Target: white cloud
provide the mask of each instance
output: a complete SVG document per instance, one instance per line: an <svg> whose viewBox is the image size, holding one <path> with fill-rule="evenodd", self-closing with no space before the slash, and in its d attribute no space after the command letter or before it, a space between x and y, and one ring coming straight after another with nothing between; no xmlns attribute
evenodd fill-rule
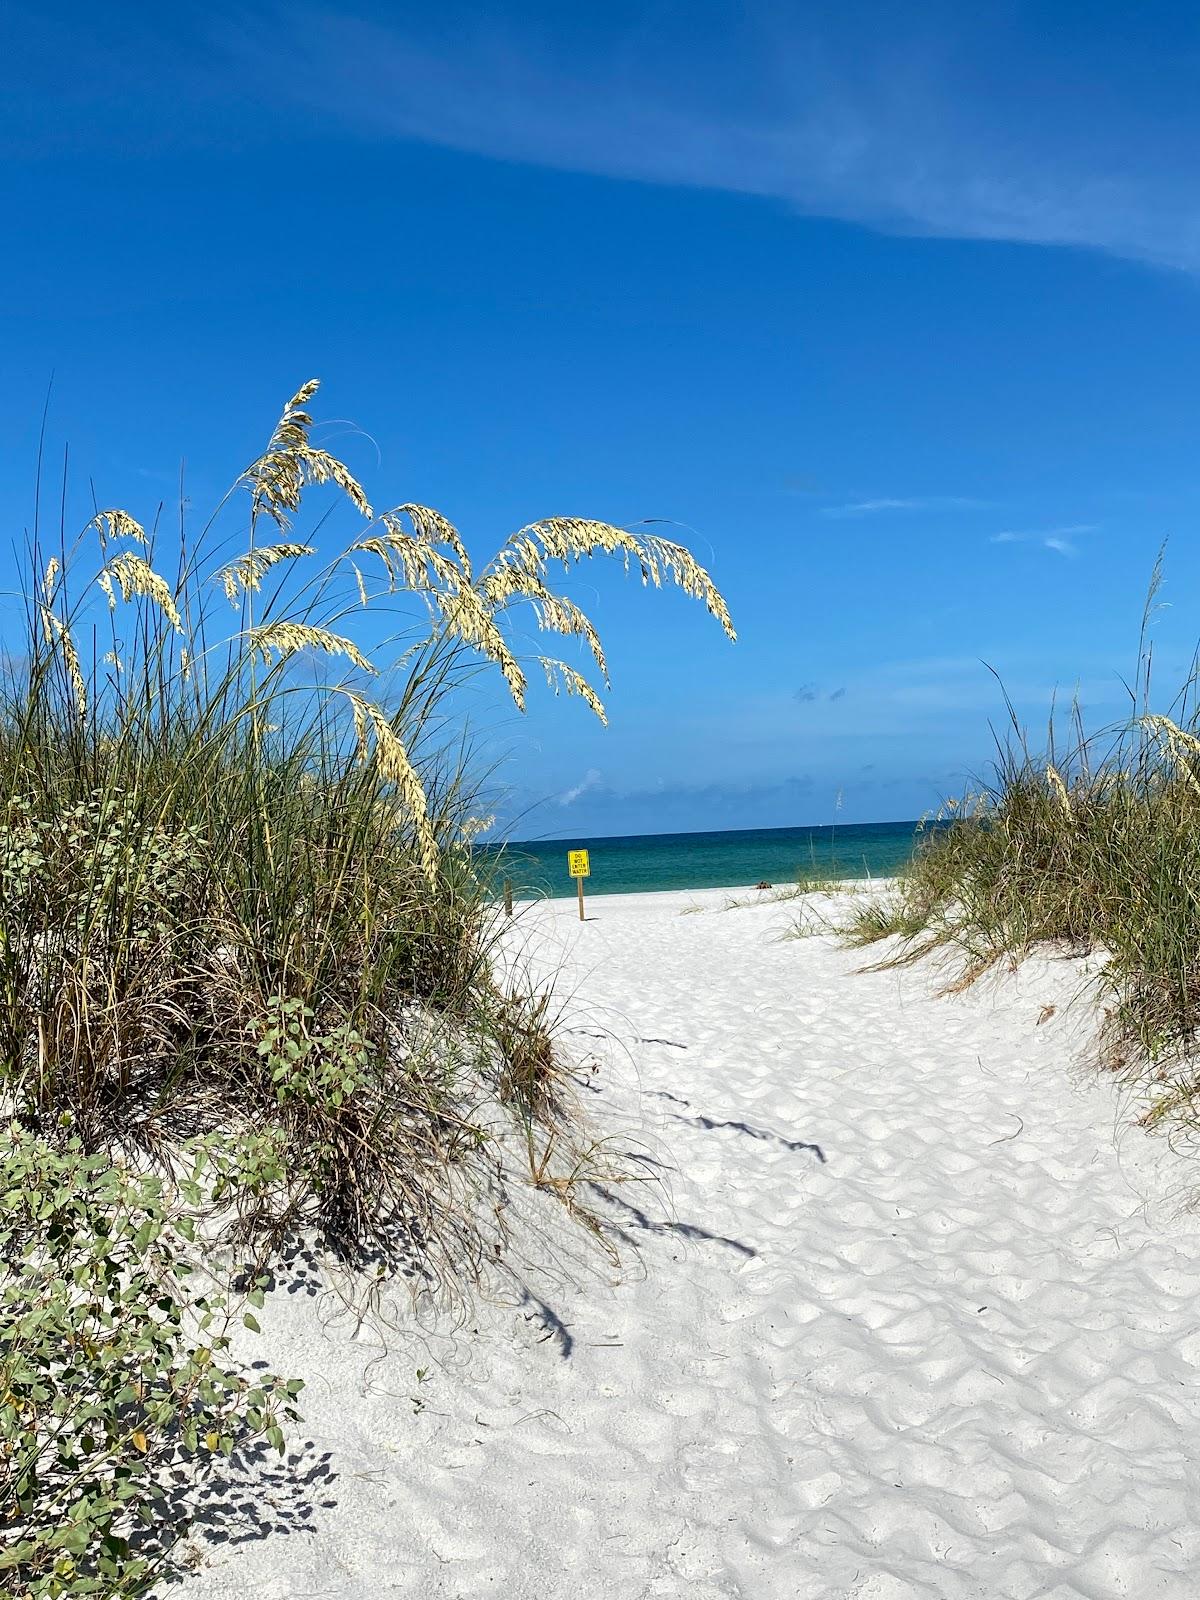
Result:
<svg viewBox="0 0 1200 1600"><path fill-rule="evenodd" d="M598 769L590 768L580 782L564 791L557 798L558 804L563 807L571 806L585 794L599 787L602 782L602 774Z"/></svg>
<svg viewBox="0 0 1200 1600"><path fill-rule="evenodd" d="M903 498L885 497L861 500L822 508L822 515L833 518L852 518L890 512L942 512L971 509L985 509L991 502L968 497L944 495Z"/></svg>
<svg viewBox="0 0 1200 1600"><path fill-rule="evenodd" d="M989 542L997 544L1016 543L1034 543L1061 555L1071 557L1080 553L1074 540L1078 536L1096 531L1098 524L1073 524L1041 530L1005 530L991 536Z"/></svg>
<svg viewBox="0 0 1200 1600"><path fill-rule="evenodd" d="M1084 16L1051 31L1029 16L1021 34L1009 10L949 4L881 11L872 4L803 8L767 3L714 16L711 8L667 0L627 22L499 22L484 8L454 6L426 17L405 8L394 22L369 20L330 4L294 4L285 16L225 25L218 47L235 58L255 91L390 137L418 139L501 159L667 184L699 186L783 199L805 212L905 233L1083 247L1200 272L1197 178L1190 159L1196 132L1188 79L1150 29L1138 34Z"/></svg>

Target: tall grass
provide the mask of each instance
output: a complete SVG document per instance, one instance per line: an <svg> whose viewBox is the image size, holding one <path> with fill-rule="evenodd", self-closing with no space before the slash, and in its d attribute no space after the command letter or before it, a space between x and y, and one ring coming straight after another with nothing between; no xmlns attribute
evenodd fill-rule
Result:
<svg viewBox="0 0 1200 1600"><path fill-rule="evenodd" d="M267 1441L280 1450L298 1384L230 1367L216 1300L183 1288L199 1262L236 1292L257 1306L286 1245L315 1236L362 1290L399 1269L420 1289L464 1292L505 1244L504 1207L522 1179L595 1226L578 1199L599 1147L577 1119L548 996L504 976L487 858L471 842L484 828L460 690L474 672L496 671L521 710L530 667L604 717L597 688L573 665L550 654L524 661L515 642L522 621L581 646L606 684L605 652L590 620L549 578L589 556L615 556L650 585L674 584L702 602L732 639L725 601L684 546L600 522L552 517L521 530L479 571L450 521L415 503L376 516L348 468L314 441L311 382L290 400L268 443L194 538L182 507L177 541L118 508L95 511L77 538L32 536L26 554L24 629L0 654L0 1451L0 1589L34 1600L60 1595L134 1596L153 1582L187 1513L173 1502L177 1464ZM357 535L330 561L290 527L309 485L331 485L362 521ZM212 1250L219 1229L232 1239L232 1254Z"/></svg>
<svg viewBox="0 0 1200 1600"><path fill-rule="evenodd" d="M579 642L607 684L605 653L590 619L550 581L585 557L614 556L651 586L674 584L702 602L731 639L734 632L718 589L681 544L582 518L550 518L520 530L478 571L457 529L437 511L409 503L376 516L349 468L315 442L311 382L291 398L269 440L201 531L167 535L118 508L97 511L77 538L29 541L24 638L7 639L0 714L0 1099L31 1128L166 1163L189 1137L232 1126L258 1155L239 1181L224 1186L242 1236L267 1253L302 1224L351 1261L462 1261L475 1247L455 1185L488 1143L472 1107L489 1095L528 1125L563 1117L561 1087L539 997L510 994L497 976L487 884L471 842L481 828L457 690L473 672L496 670L522 710L531 667L604 718L597 688L573 665L553 655L520 656L514 622ZM291 528L309 486L325 484L350 503L362 526L331 561Z"/></svg>
<svg viewBox="0 0 1200 1600"><path fill-rule="evenodd" d="M908 962L941 948L961 961L956 986L969 984L1000 960L1021 960L1038 946L1099 953L1105 1001L1100 1041L1106 1062L1118 1069L1187 1061L1200 1041L1200 735L1190 679L1167 716L1150 711L1150 654L1143 649L1130 717L1103 732L1087 733L1076 710L1065 742L1051 734L1044 754L1034 754L1010 706L1010 734L1001 744L993 778L962 800L949 802L940 826L924 830L911 864L888 894L861 907L846 933L862 946L893 936L900 941L885 961ZM1197 1074L1188 1066L1183 1076L1185 1100L1190 1098Z"/></svg>

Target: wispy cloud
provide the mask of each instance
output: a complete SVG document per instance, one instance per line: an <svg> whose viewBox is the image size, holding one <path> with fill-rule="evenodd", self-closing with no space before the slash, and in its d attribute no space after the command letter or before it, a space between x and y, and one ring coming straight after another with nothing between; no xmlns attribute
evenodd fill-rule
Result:
<svg viewBox="0 0 1200 1600"><path fill-rule="evenodd" d="M413 138L503 159L668 184L702 186L782 199L807 212L905 233L1080 246L1198 272L1197 179L1190 157L1197 131L1185 61L1171 56L1163 29L1134 33L1114 18L1084 16L1051 31L1007 8L964 7L949 0L883 12L869 0L849 0L838 8L769 5L725 10L669 0L598 28L564 7L555 23L514 12L502 22L485 9L448 2L427 15L411 9L372 19L331 4L293 4L286 14L220 22L219 47L262 95L396 138ZM1133 93L1139 74L1155 96Z"/></svg>
<svg viewBox="0 0 1200 1600"><path fill-rule="evenodd" d="M817 685L809 683L802 686L793 693L793 699L799 704L810 704L821 700L829 702L837 702L845 696L846 690L844 685L828 693Z"/></svg>
<svg viewBox="0 0 1200 1600"><path fill-rule="evenodd" d="M970 497L947 495L928 495L915 497L883 497L863 499L822 508L822 515L833 518L855 518L893 512L912 513L916 512L935 513L989 508L991 502Z"/></svg>
<svg viewBox="0 0 1200 1600"><path fill-rule="evenodd" d="M989 542L997 544L1034 543L1063 556L1072 557L1078 555L1079 550L1075 540L1080 536L1096 531L1098 524L1073 524L1041 530L1004 530L991 536Z"/></svg>
<svg viewBox="0 0 1200 1600"><path fill-rule="evenodd" d="M581 781L561 793L557 798L558 804L562 807L568 807L574 804L584 795L598 788L602 782L602 774L598 769L590 768Z"/></svg>

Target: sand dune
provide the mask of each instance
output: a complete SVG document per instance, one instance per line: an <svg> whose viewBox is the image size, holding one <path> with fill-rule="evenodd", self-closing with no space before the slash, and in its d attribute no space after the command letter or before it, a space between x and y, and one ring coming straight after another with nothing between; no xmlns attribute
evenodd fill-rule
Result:
<svg viewBox="0 0 1200 1600"><path fill-rule="evenodd" d="M624 1186L614 1207L631 1242L620 1274L551 1215L540 1275L464 1324L416 1325L398 1302L393 1332L355 1331L303 1277L269 1300L253 1355L307 1379L304 1431L291 1461L230 1492L239 1510L220 1539L198 1538L186 1600L397 1595L553 1600L971 1597L1189 1597L1200 1591L1200 1253L1197 1226L1180 1204L1192 1167L1137 1129L1113 1085L1070 1066L1086 1035L1086 1012L1066 1004L1081 975L1072 963L1044 961L955 999L933 999L928 971L859 975L860 959L823 937L783 941L794 904L721 911L724 895L597 898L582 926L570 901L532 908L513 933L537 969L559 966L571 1046L597 1066L586 1100L597 1127L644 1142L667 1186Z"/></svg>

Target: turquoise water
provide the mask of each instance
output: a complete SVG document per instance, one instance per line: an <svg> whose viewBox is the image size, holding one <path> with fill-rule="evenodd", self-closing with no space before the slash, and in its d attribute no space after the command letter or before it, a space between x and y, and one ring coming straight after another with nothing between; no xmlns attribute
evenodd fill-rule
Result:
<svg viewBox="0 0 1200 1600"><path fill-rule="evenodd" d="M917 822L899 822L815 827L763 829L593 838L586 836L510 843L497 851L497 875L511 879L518 897L573 895L575 882L567 873L567 850L585 848L590 851L591 875L585 886L588 894L751 886L764 879L777 886L795 882L800 875L839 878L890 876L906 863L913 851Z"/></svg>

